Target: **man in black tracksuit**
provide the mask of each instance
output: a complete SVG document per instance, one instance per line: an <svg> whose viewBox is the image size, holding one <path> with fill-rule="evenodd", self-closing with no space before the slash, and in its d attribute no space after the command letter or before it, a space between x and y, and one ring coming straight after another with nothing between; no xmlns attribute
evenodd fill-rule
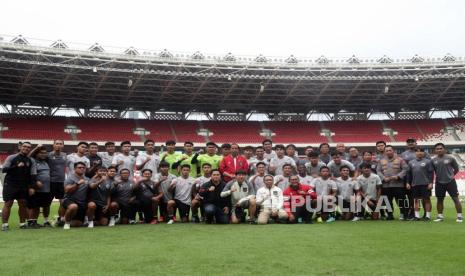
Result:
<svg viewBox="0 0 465 276"><path fill-rule="evenodd" d="M9 230L8 222L12 206L15 200L17 200L19 207L20 228L27 228L25 221L27 217L26 199L28 196L28 190L33 184L32 174L34 167L32 160L27 156L31 150L31 144L28 142L24 142L20 147L20 152L16 154L8 156L4 163L2 171L6 173L3 190L3 195L4 205L2 211L2 231L6 231Z"/></svg>
<svg viewBox="0 0 465 276"><path fill-rule="evenodd" d="M229 223L230 196L222 198L220 195L224 188L226 183L221 180L221 173L216 169L212 171L211 176L211 180L205 183L200 187L199 191L199 195L202 199L202 203L205 211L206 223L212 223L214 217L217 224L225 224Z"/></svg>

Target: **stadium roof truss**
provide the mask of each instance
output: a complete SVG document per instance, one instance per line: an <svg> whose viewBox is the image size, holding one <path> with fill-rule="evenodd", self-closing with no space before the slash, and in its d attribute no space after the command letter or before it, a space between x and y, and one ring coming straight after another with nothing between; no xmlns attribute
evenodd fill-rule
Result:
<svg viewBox="0 0 465 276"><path fill-rule="evenodd" d="M158 52L143 52L131 47L117 54L108 52L97 43L84 50L70 49L67 43L59 40L48 46L31 45L26 38L19 36L8 42L0 40L0 104L12 106L11 113L29 106L40 106L42 111L48 114L61 107L84 109L86 114L98 114L100 110L110 110L109 114L116 117L129 110L145 111L149 114L174 114L181 119L191 112L209 113L244 120L250 112L265 113L274 118L287 119L279 114L288 114L304 120L312 113L327 113L339 120L347 114L362 119L374 112L424 114L433 110L455 110L455 115L463 115L465 103L465 58L448 55L441 58L424 58L417 55L407 60L394 60L386 56L376 60L353 57L337 60L323 57L302 60L292 56L286 59L272 59L260 55L256 58L237 57L230 53L224 56L209 56L196 51L193 55L174 54L166 50Z"/></svg>

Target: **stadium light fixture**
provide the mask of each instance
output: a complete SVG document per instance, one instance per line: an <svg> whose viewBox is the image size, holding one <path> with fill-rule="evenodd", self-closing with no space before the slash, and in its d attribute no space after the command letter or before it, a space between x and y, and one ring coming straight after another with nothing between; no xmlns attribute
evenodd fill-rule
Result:
<svg viewBox="0 0 465 276"><path fill-rule="evenodd" d="M415 81L418 82L419 81L419 77L417 76L415 76Z"/></svg>
<svg viewBox="0 0 465 276"><path fill-rule="evenodd" d="M388 93L389 91L389 85L385 85L384 92L384 93Z"/></svg>
<svg viewBox="0 0 465 276"><path fill-rule="evenodd" d="M97 71L97 67L93 67L93 72L96 73Z"/></svg>
<svg viewBox="0 0 465 276"><path fill-rule="evenodd" d="M131 88L133 84L133 82L132 78L129 78L128 83L128 88Z"/></svg>

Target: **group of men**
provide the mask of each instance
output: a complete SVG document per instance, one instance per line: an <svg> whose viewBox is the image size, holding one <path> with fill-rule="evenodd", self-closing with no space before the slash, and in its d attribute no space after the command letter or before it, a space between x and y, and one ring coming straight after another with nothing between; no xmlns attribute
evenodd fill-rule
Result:
<svg viewBox="0 0 465 276"><path fill-rule="evenodd" d="M431 220L431 192L434 186L437 199L437 217L434 221L443 221L443 204L446 192L451 196L457 211L457 222L462 222L462 214L457 185L454 178L459 169L456 160L446 153L445 144L439 143L434 146L435 157L431 159L424 149L418 147L414 139L407 139L407 149L398 155L393 147L382 141L376 142L376 152L365 151L360 154L356 147L350 147L347 152L344 144L338 144L332 153L328 143L322 143L318 148L306 147L304 158L300 158L294 145L273 145L271 140L265 139L261 146L240 148L238 144L224 144L219 147L213 142L206 143L205 149L194 152L194 143L185 141L183 154L175 151L176 141L166 141L166 151L158 153L153 140L144 141L144 153L133 150L130 141L120 143L120 152L116 152L115 142L106 142L104 152L100 152L97 143L79 142L74 153L68 155L63 152L64 144L63 140L54 140L50 153L42 144L33 149L30 142L21 143L18 154L8 156L3 165L3 171L6 175L3 190L2 231L9 230L8 220L14 200L18 201L20 228L36 228L52 225L49 219L51 202L55 197L60 203L56 224L68 230L72 226L86 226L91 228L95 225L135 224L137 216L139 222L154 224L164 222L171 224L177 221L215 223L219 224L234 223L266 224L273 221L293 223L332 222L338 219L358 221L366 218L394 220L394 200L400 211L399 220ZM37 221L41 211L44 218L44 225L39 225ZM424 215L420 217L420 204L424 209Z"/></svg>

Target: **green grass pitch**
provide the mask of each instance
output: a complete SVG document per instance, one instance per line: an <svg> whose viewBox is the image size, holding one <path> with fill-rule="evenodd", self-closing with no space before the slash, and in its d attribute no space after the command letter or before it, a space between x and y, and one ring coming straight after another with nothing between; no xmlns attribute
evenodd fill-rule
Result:
<svg viewBox="0 0 465 276"><path fill-rule="evenodd" d="M387 221L336 222L331 224L295 225L276 224L263 226L255 225L207 225L203 224L145 225L86 228L77 228L66 231L59 229L20 230L17 226L17 211L13 210L9 232L0 233L0 275L164 275L169 274L200 275L237 275L241 274L262 275L395 275L465 275L465 225L455 223L455 214L450 199L446 199L446 219L444 223ZM56 206L51 214L56 214Z"/></svg>

